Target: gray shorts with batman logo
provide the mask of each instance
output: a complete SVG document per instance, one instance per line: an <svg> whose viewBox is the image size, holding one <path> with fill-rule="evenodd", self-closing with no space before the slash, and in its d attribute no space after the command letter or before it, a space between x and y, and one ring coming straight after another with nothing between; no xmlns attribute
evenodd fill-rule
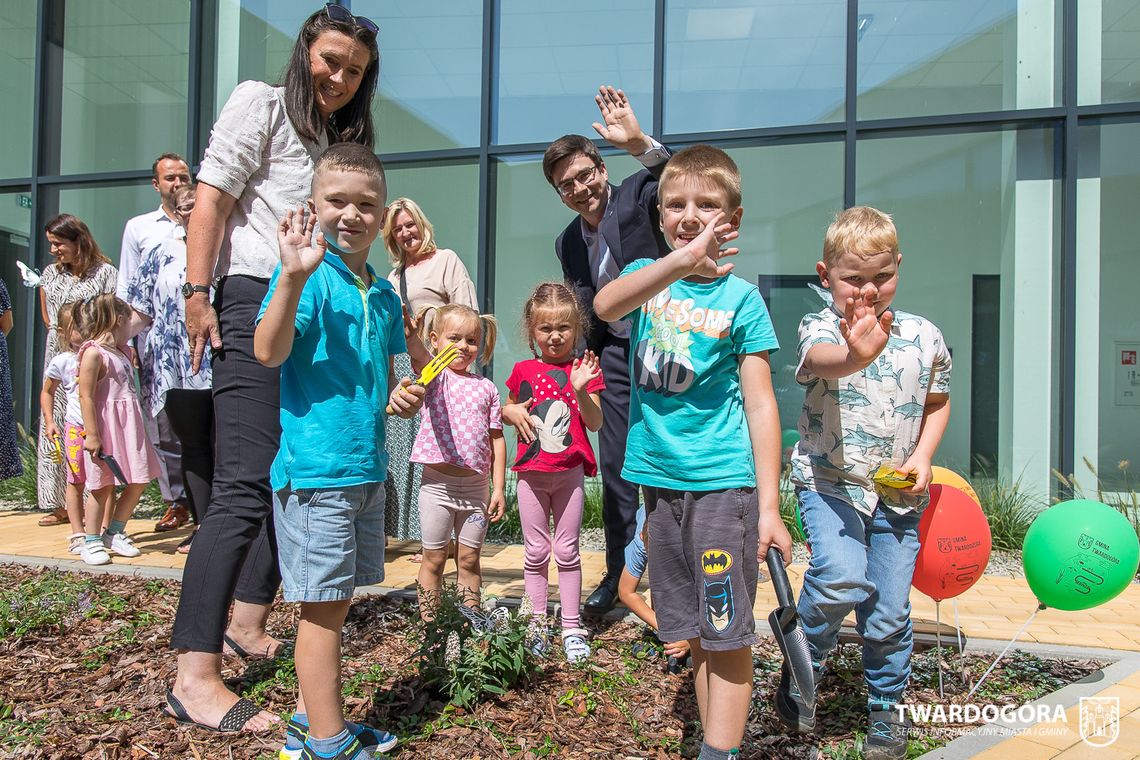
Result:
<svg viewBox="0 0 1140 760"><path fill-rule="evenodd" d="M735 488L716 491L682 491L644 486L648 532L648 569L652 599L662 641L675 641L699 638L702 648L723 652L750 646L757 641L753 614L758 572L758 498L755 488Z"/></svg>

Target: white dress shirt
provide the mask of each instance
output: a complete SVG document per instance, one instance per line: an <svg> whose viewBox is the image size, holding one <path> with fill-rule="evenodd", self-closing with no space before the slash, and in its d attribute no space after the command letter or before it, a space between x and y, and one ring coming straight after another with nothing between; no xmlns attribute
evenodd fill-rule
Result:
<svg viewBox="0 0 1140 760"><path fill-rule="evenodd" d="M121 300L126 300L127 289L139 265L142 255L173 236L179 225L165 213L161 206L156 210L129 219L123 231L116 289L116 294Z"/></svg>
<svg viewBox="0 0 1140 760"><path fill-rule="evenodd" d="M598 229L591 229L583 217L580 221L583 239L586 245L591 276L596 292L620 275L620 270L610 251L609 245ZM666 162L670 155L666 148L651 137L652 145L651 149L635 157L645 168L652 168ZM626 318L607 323L610 333L616 337L626 339L630 333L630 322ZM609 202L610 189L607 185L607 200L603 220L613 214L613 207Z"/></svg>

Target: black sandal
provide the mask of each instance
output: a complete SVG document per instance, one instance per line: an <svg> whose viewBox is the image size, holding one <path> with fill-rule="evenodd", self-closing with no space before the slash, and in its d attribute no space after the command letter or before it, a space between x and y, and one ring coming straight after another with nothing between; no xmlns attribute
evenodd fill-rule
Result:
<svg viewBox="0 0 1140 760"><path fill-rule="evenodd" d="M191 725L216 733L234 733L241 732L250 719L259 714L263 710L247 699L241 697L224 715L216 728L192 719L181 703L174 695L172 691L168 689L166 695L166 701L168 709L162 708L163 715L174 719L179 723Z"/></svg>
<svg viewBox="0 0 1140 760"><path fill-rule="evenodd" d="M273 660L285 656L293 645L294 641L287 639L279 640L281 645L275 654L271 655L267 653L254 653L245 649L227 634L223 634L223 641L233 652L236 656L244 660Z"/></svg>

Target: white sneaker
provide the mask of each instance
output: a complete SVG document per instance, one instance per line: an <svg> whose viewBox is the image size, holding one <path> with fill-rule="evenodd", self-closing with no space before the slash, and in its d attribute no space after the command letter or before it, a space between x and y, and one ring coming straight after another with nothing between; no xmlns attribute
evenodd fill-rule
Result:
<svg viewBox="0 0 1140 760"><path fill-rule="evenodd" d="M81 533L72 534L69 539L69 553L75 555L81 554L83 546L85 542L85 534Z"/></svg>
<svg viewBox="0 0 1140 760"><path fill-rule="evenodd" d="M104 533L102 540L105 547L119 556L126 557L137 557L141 552L134 544L132 540L127 534L123 533L110 534Z"/></svg>
<svg viewBox="0 0 1140 760"><path fill-rule="evenodd" d="M111 559L106 549L102 543L96 542L85 542L80 552L80 556L85 563L89 565L103 565L111 563Z"/></svg>
<svg viewBox="0 0 1140 760"><path fill-rule="evenodd" d="M563 645L567 661L572 664L577 663L589 657L591 653L591 649L587 642L585 637L587 633L584 629L568 629L563 631L562 637Z"/></svg>

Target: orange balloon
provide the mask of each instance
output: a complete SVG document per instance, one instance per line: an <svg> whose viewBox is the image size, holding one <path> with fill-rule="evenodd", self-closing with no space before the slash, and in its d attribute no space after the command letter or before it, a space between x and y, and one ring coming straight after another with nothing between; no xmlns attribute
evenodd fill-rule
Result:
<svg viewBox="0 0 1140 760"><path fill-rule="evenodd" d="M919 525L919 549L912 582L916 588L937 601L958 596L972 586L982 575L988 563L992 544L990 528L979 504L966 493L952 486L932 485L930 489L930 503L923 513Z"/></svg>
<svg viewBox="0 0 1140 760"><path fill-rule="evenodd" d="M970 484L964 477L949 469L938 466L932 466L932 484L937 484L951 486L960 490L967 494L974 502L980 505L980 500Z"/></svg>

